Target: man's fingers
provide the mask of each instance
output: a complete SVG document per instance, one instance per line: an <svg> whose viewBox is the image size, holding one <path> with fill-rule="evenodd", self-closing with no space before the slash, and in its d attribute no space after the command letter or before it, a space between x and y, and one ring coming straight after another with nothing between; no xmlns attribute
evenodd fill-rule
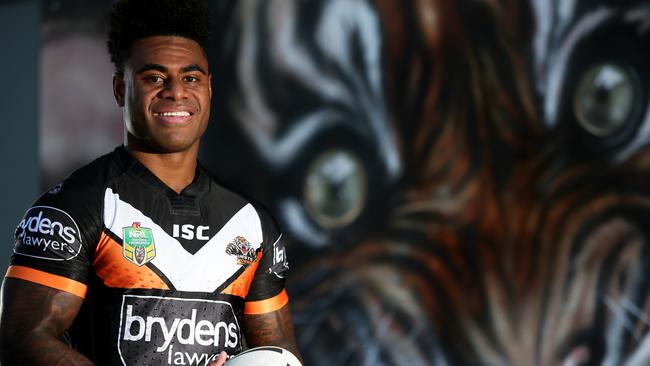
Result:
<svg viewBox="0 0 650 366"><path fill-rule="evenodd" d="M220 366L224 365L227 359L227 355L226 352L222 351L219 355L217 359L211 362L208 366Z"/></svg>

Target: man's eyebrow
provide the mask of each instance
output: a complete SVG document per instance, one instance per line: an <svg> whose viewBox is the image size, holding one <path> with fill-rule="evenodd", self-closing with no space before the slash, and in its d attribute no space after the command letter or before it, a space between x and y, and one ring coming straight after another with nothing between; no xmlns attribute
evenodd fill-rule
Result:
<svg viewBox="0 0 650 366"><path fill-rule="evenodd" d="M150 70L154 70L165 73L168 72L168 68L162 65L158 64L147 64L138 69L137 74L139 74ZM191 64L182 68L181 71L183 73L197 71L207 76L207 73L202 67L197 64Z"/></svg>
<svg viewBox="0 0 650 366"><path fill-rule="evenodd" d="M137 74L139 74L150 70L154 70L159 71L164 73L167 72L167 68L159 64L147 64L138 69Z"/></svg>
<svg viewBox="0 0 650 366"><path fill-rule="evenodd" d="M182 72L185 73L195 71L197 71L204 74L205 75L207 75L207 72L197 64L191 64L182 68Z"/></svg>

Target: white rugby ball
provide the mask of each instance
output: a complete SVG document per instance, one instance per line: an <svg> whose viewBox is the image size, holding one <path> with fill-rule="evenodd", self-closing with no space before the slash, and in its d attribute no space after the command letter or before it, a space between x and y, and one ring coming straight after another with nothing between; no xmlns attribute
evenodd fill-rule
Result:
<svg viewBox="0 0 650 366"><path fill-rule="evenodd" d="M230 357L225 364L227 366L302 366L302 365L296 356L286 349L274 346L263 346L249 349L237 355Z"/></svg>

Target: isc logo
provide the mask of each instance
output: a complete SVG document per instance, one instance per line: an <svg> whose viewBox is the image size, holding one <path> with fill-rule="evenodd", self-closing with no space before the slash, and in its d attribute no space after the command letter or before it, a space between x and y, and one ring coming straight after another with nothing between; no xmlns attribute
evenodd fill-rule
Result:
<svg viewBox="0 0 650 366"><path fill-rule="evenodd" d="M189 224L177 225L179 224L173 224L173 237L177 238L181 238L189 240L193 240L195 238L198 240L209 240L209 236L207 234L208 229L209 231L209 226L196 226Z"/></svg>

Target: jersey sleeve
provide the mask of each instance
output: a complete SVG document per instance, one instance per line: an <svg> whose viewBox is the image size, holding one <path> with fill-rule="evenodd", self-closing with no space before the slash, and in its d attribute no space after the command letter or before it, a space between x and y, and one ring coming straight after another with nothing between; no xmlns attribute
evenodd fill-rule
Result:
<svg viewBox="0 0 650 366"><path fill-rule="evenodd" d="M246 298L244 314L259 314L271 312L279 309L288 303L288 296L285 289L285 276L289 268L286 249L283 236L271 215L264 208L255 207L260 215L263 232L262 256L252 281L250 289Z"/></svg>
<svg viewBox="0 0 650 366"><path fill-rule="evenodd" d="M101 202L91 188L83 185L74 179L70 179L54 187L40 197L27 211L15 230L13 251L6 277L18 278L68 292L83 298L85 297L92 258L93 249L98 241L101 228Z"/></svg>

